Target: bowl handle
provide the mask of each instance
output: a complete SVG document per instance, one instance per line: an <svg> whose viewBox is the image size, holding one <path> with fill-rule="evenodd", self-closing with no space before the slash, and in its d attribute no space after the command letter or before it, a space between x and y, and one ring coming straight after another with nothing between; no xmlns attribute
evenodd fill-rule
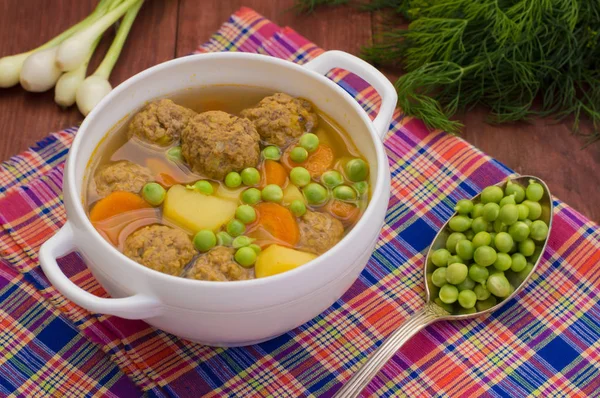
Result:
<svg viewBox="0 0 600 398"><path fill-rule="evenodd" d="M145 295L139 294L124 298L102 298L94 295L84 290L71 281L62 271L57 263L57 259L77 249L74 243L73 230L69 222L66 222L64 226L52 237L43 244L39 252L39 258L43 271L53 285L66 297L82 307L94 312L113 315L128 319L146 319L161 314L161 305L158 300Z"/></svg>
<svg viewBox="0 0 600 398"><path fill-rule="evenodd" d="M384 138L389 129L390 124L397 102L397 93L392 83L378 70L371 65L361 59L346 52L334 50L325 52L316 58L304 64L305 68L318 73L324 75L332 69L337 68L344 69L357 75L369 83L378 93L382 99L381 106L377 115L373 122L376 129L382 139Z"/></svg>

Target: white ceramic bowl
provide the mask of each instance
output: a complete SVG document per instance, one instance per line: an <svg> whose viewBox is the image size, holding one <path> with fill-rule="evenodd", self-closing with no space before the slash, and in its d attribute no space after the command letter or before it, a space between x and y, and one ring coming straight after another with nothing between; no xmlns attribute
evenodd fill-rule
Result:
<svg viewBox="0 0 600 398"><path fill-rule="evenodd" d="M257 343L282 334L310 320L334 303L352 284L366 265L382 227L389 198L390 176L387 159L381 139L387 131L396 104L397 96L393 86L380 72L360 59L341 51L329 51L302 66L272 57L243 53L218 53L187 56L158 65L140 73L118 86L85 119L74 141L67 160L63 189L67 221L60 231L42 246L39 255L43 270L54 286L70 300L91 311L132 319L142 319L153 326L187 339L210 345L235 346ZM341 125L351 136L371 165L370 183L372 187L372 198L362 218L340 243L313 261L289 272L265 278L238 282L213 282L190 280L159 273L130 260L102 238L89 221L82 202L88 176L88 164L97 146L102 147L103 139L116 123L139 108L147 101L189 88L217 84L229 84L258 86L306 98ZM339 67L357 74L373 85L382 98L382 107L373 123L353 98L323 75L334 67ZM72 251L79 251L92 273L113 298L102 298L92 295L70 281L58 267L56 259Z"/></svg>

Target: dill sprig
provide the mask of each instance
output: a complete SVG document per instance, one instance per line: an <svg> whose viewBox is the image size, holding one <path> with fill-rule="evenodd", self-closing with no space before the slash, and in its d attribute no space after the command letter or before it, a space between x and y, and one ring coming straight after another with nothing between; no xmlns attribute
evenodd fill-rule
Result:
<svg viewBox="0 0 600 398"><path fill-rule="evenodd" d="M400 63L406 72L395 84L399 94L399 104L405 113L422 119L430 128L438 128L457 134L462 124L450 118L457 112L479 104L490 108L490 120L499 123L519 121L540 115L574 119L573 130L578 132L581 119L591 120L594 131L590 139L600 139L600 1L580 0L374 0L359 6L369 9L388 8L389 12L407 17L410 23L407 30L389 26L375 44L364 49L363 56L371 62L382 64ZM332 4L337 0L297 0L298 4L305 3Z"/></svg>

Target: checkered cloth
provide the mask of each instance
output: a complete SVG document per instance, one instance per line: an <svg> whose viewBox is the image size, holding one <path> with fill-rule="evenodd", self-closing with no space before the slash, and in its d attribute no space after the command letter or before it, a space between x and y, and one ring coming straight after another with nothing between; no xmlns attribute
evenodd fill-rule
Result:
<svg viewBox="0 0 600 398"><path fill-rule="evenodd" d="M136 321L91 313L73 304L54 289L39 268L37 253L41 244L65 222L61 196L63 162L76 130L72 129L53 134L29 150L0 165L0 385L0 396L86 395L129 396L170 396L295 397L332 395L389 333L424 305L422 270L425 252L434 235L452 213L457 199L468 197L512 174L511 170L460 139L440 132L428 133L421 122L397 113L385 141L392 174L392 195L384 227L377 247L364 272L340 301L311 321L273 340L250 347L223 349L190 343ZM554 225L544 260L524 290L500 310L483 319L432 324L413 338L384 368L364 393L370 396L544 396L592 396L600 391L600 268L600 228L563 203L555 199ZM301 63L323 51L289 28L281 28L246 7L237 12L198 52L219 51L258 52ZM334 70L329 76L357 99L372 116L379 105L379 97L364 81L344 71ZM99 296L107 296L75 253L62 260L61 269L78 285Z"/></svg>

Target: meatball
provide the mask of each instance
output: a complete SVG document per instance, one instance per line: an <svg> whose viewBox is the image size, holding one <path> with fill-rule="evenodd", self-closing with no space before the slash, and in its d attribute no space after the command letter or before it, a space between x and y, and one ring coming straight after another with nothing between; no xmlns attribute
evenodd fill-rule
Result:
<svg viewBox="0 0 600 398"><path fill-rule="evenodd" d="M163 225L150 225L137 230L127 237L124 244L123 253L131 259L147 267L163 273L176 276L180 275L185 266L193 257L196 253L192 243L188 236L184 231Z"/></svg>
<svg viewBox="0 0 600 398"><path fill-rule="evenodd" d="M129 126L128 133L129 138L134 136L146 142L161 146L167 146L179 140L181 133L187 124L190 118L194 116L195 112L187 108L177 105L173 101L166 99L151 102L135 115Z"/></svg>
<svg viewBox="0 0 600 398"><path fill-rule="evenodd" d="M344 231L344 227L340 221L328 214L324 213L307 211L302 217L299 223L300 237L298 245L301 249L317 254L321 254L327 251L342 239Z"/></svg>
<svg viewBox="0 0 600 398"><path fill-rule="evenodd" d="M153 180L152 172L147 168L131 162L127 160L112 162L99 167L96 171L94 178L97 193L100 197L104 197L114 191L123 191L139 193L146 183Z"/></svg>
<svg viewBox="0 0 600 398"><path fill-rule="evenodd" d="M253 269L245 269L233 260L235 249L219 246L204 254L198 258L188 272L186 276L191 279L213 281L231 281L253 279L254 275Z"/></svg>
<svg viewBox="0 0 600 398"><path fill-rule="evenodd" d="M212 179L222 180L229 172L234 171L238 172L248 167L256 167L259 161L260 151L259 144L260 138L255 128L250 121L229 114L221 111L209 111L197 115L192 118L182 134L182 155L193 171Z"/></svg>
<svg viewBox="0 0 600 398"><path fill-rule="evenodd" d="M317 116L312 110L311 103L303 99L295 98L283 93L278 93L261 100L256 107L243 110L241 116L247 118L253 122L263 141L273 145L283 147L288 145L292 141L311 129L317 125Z"/></svg>

